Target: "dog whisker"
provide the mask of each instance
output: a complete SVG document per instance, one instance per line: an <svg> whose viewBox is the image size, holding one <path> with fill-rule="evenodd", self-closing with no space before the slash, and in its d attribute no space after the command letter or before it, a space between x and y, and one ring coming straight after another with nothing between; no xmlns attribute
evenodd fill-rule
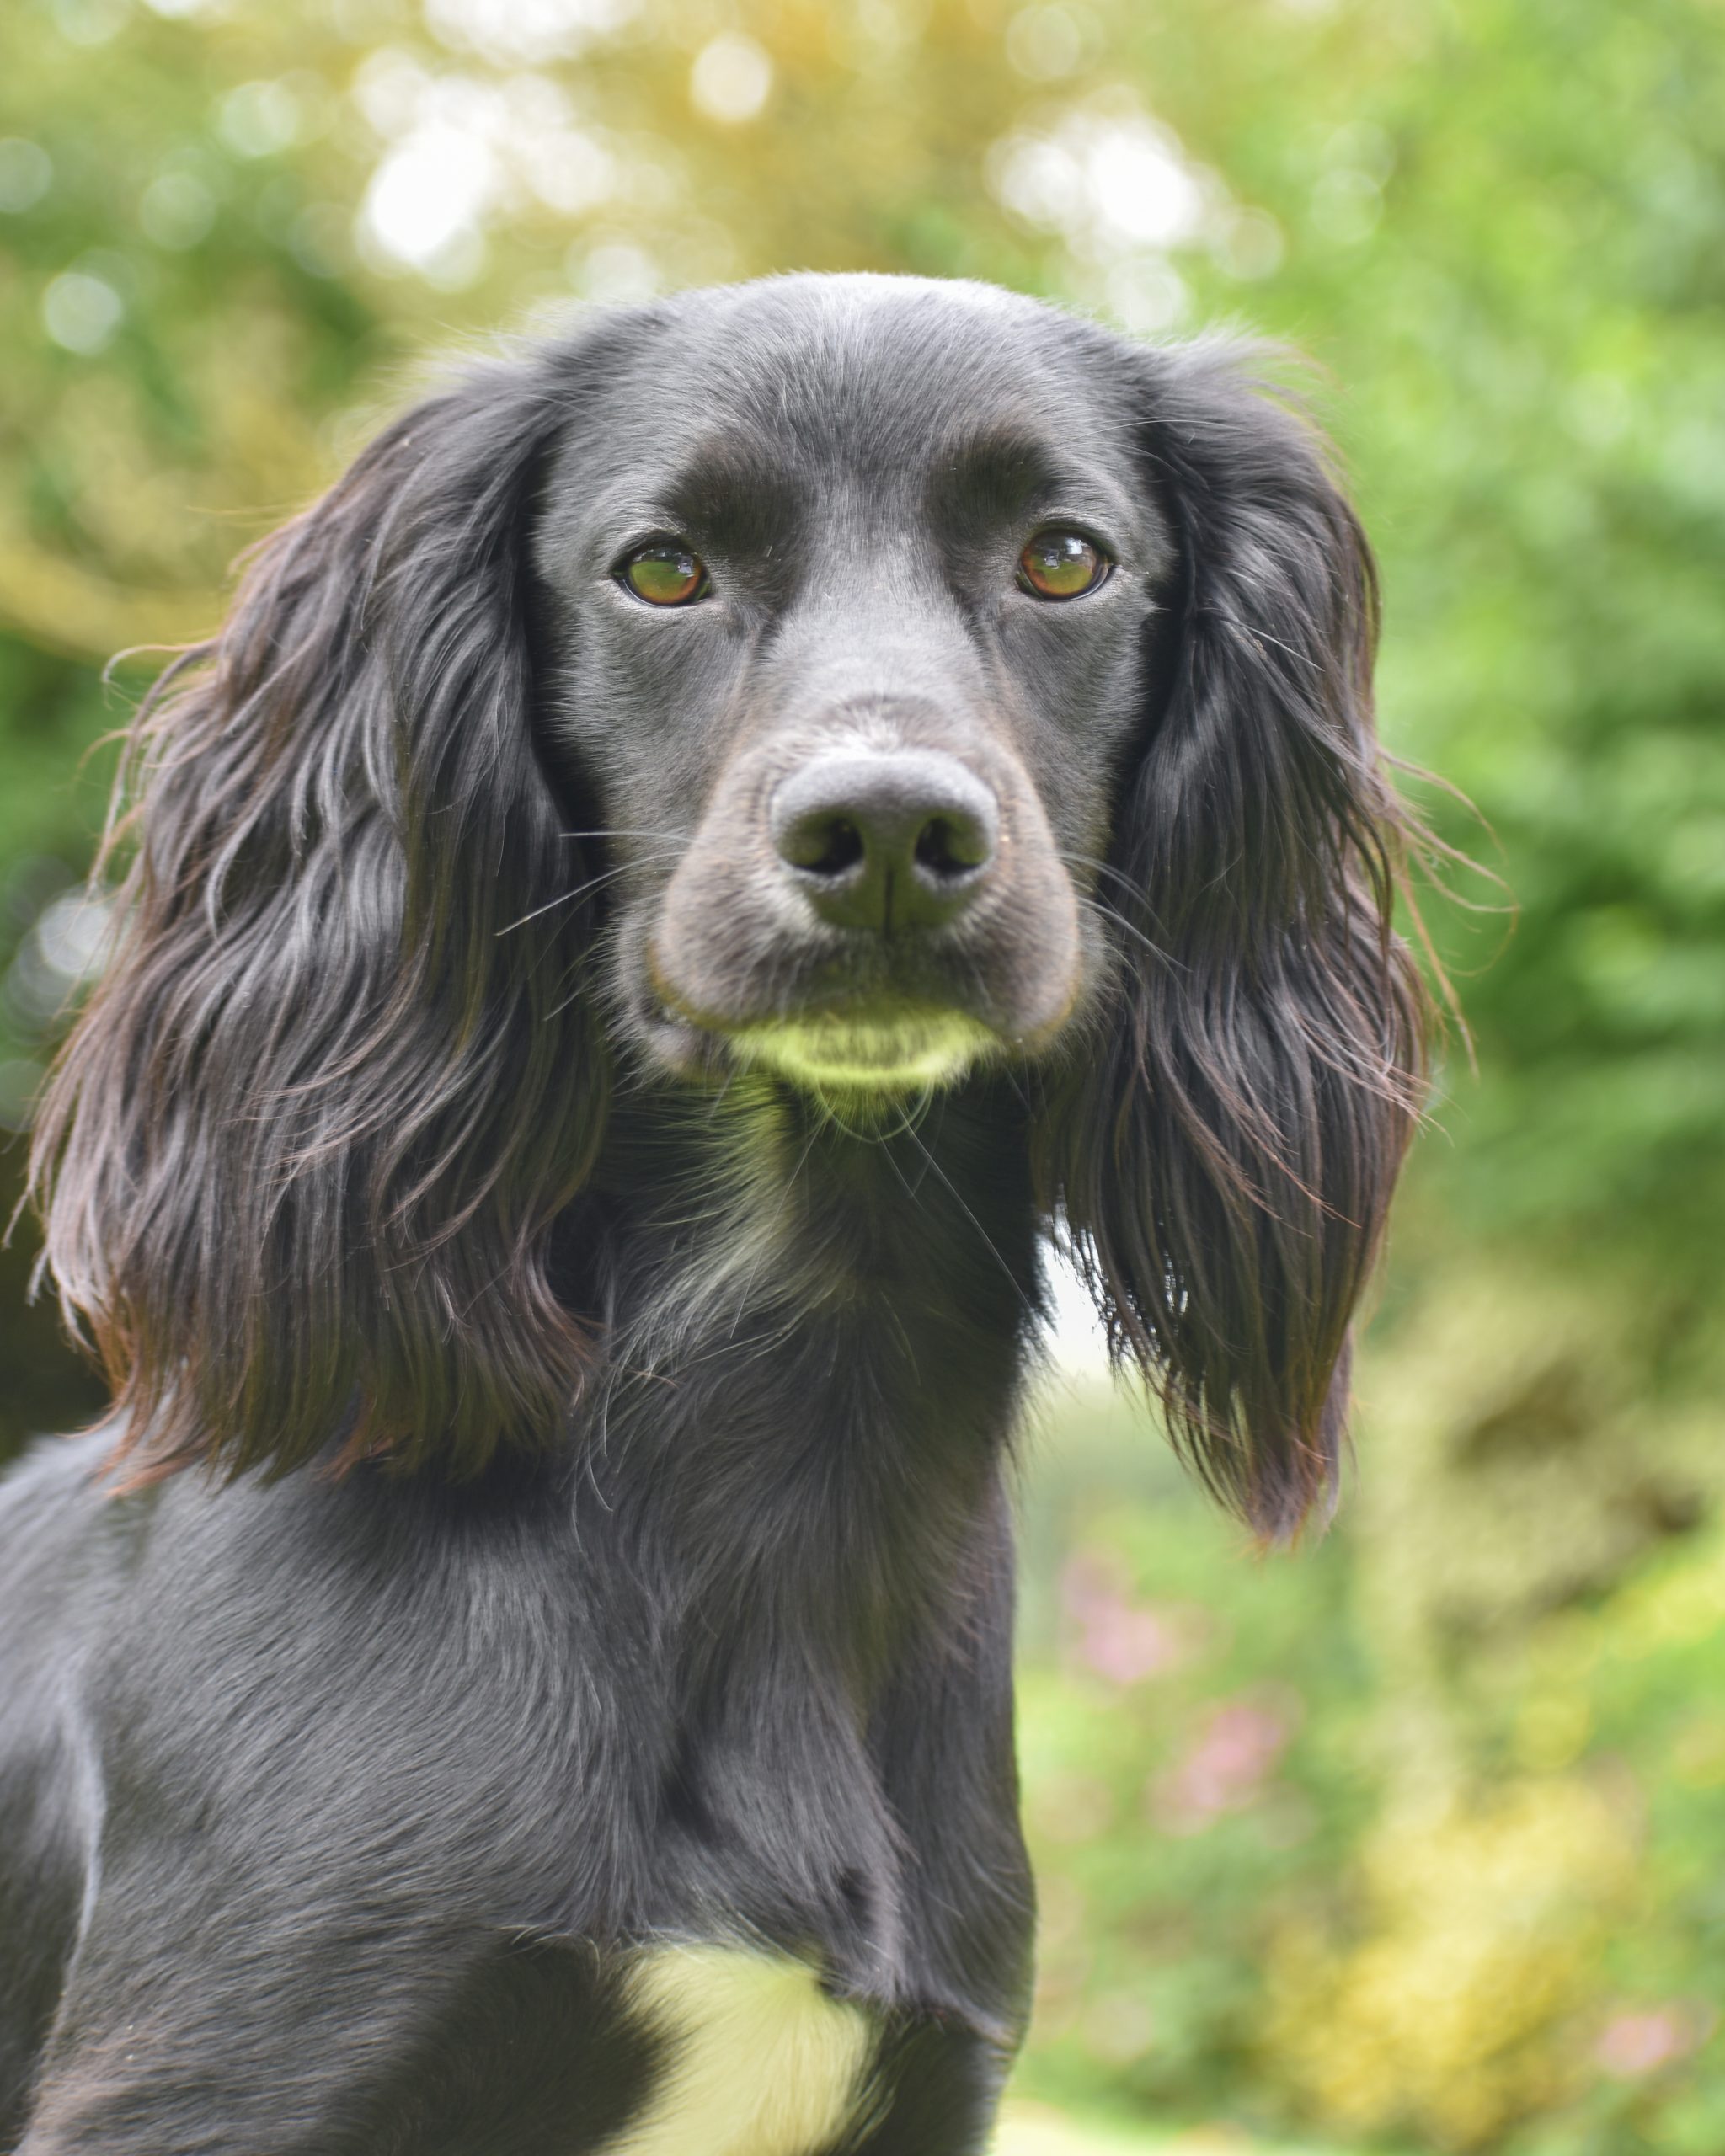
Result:
<svg viewBox="0 0 1725 2156"><path fill-rule="evenodd" d="M1104 859L1079 851L1062 848L1060 857L1067 862L1090 869L1123 888L1128 895L1135 899L1150 912L1155 911L1149 895L1141 883L1116 865Z"/></svg>
<svg viewBox="0 0 1725 2156"><path fill-rule="evenodd" d="M650 840L662 842L661 851L668 852L676 851L686 841L684 835L669 830L610 826L587 830L563 830L557 835L567 840L609 841L622 838Z"/></svg>
<svg viewBox="0 0 1725 2156"><path fill-rule="evenodd" d="M1161 965L1186 970L1184 965L1114 908L1091 894L1084 894L1080 901L1087 910L1138 944Z"/></svg>
<svg viewBox="0 0 1725 2156"><path fill-rule="evenodd" d="M510 934L562 906L568 905L627 873L628 863L606 870L547 900L494 932L499 937Z"/></svg>
<svg viewBox="0 0 1725 2156"><path fill-rule="evenodd" d="M1026 1309L1033 1318L1039 1315L1036 1307L1024 1290L1023 1284L975 1214L932 1152L923 1145L915 1129L910 1129L905 1134L917 1150L922 1153L927 1166L952 1196Z"/></svg>

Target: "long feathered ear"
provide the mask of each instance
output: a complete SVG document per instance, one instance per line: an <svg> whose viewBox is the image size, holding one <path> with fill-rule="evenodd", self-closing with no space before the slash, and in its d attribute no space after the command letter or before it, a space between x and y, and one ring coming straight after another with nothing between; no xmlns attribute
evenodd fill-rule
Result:
<svg viewBox="0 0 1725 2156"><path fill-rule="evenodd" d="M130 854L114 958L69 1041L39 1118L33 1163L52 1271L70 1315L86 1321L123 1408L126 1467L141 1480L194 1460L280 1471L325 1450L473 1470L501 1444L553 1437L579 1385L586 1345L547 1273L551 1225L585 1180L602 1121L606 1067L583 988L585 873L534 754L526 560L534 486L571 393L568 354L482 371L389 429L324 499L257 552L223 632L171 666L138 718L122 782L131 803L108 849Z"/></svg>
<svg viewBox="0 0 1725 2156"><path fill-rule="evenodd" d="M1287 1536L1333 1486L1347 1407L1349 1320L1371 1265L1421 1093L1428 1006L1416 971L1390 926L1409 825L1381 771L1371 719L1376 579L1366 542L1311 431L1248 384L1226 350L1146 355L1141 438L1146 479L1175 527L1178 555L1154 625L1147 734L1119 787L1111 858L1098 893L1114 953L1100 1027L1048 1129L1048 1177L1118 1354L1139 1364L1163 1401L1175 1439L1213 1488L1268 1536Z"/></svg>

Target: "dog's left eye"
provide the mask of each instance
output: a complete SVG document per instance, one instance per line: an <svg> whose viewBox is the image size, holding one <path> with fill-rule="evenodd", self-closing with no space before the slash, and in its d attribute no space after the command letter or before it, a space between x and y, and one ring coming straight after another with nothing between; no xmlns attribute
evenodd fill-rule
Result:
<svg viewBox="0 0 1725 2156"><path fill-rule="evenodd" d="M1023 549L1017 563L1020 586L1044 600L1057 600L1073 599L1095 589L1104 580L1113 565L1108 556L1093 542L1075 531L1055 529L1037 533Z"/></svg>
<svg viewBox="0 0 1725 2156"><path fill-rule="evenodd" d="M691 551L674 543L660 542L638 548L626 558L617 574L633 594L654 606L670 607L684 606L707 595L711 584L704 563Z"/></svg>

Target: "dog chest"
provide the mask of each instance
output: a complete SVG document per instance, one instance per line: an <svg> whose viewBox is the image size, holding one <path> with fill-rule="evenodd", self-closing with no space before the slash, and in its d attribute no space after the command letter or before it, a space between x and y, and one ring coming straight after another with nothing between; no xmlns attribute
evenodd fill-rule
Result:
<svg viewBox="0 0 1725 2156"><path fill-rule="evenodd" d="M862 2009L827 1995L811 1967L785 1956L711 1944L676 1944L644 1951L633 1960L624 1984L631 2016L638 2017L661 2050L662 2063L642 2108L621 2136L607 2144L606 2156L811 2156L853 2121L866 2096L874 2030Z"/></svg>

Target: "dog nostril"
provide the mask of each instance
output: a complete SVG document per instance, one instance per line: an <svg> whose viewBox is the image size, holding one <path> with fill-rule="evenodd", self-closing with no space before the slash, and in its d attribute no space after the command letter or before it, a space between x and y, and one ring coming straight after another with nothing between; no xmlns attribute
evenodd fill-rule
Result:
<svg viewBox="0 0 1725 2156"><path fill-rule="evenodd" d="M912 854L916 866L937 878L948 879L968 875L987 862L992 850L988 834L971 820L942 815L931 818L916 836Z"/></svg>
<svg viewBox="0 0 1725 2156"><path fill-rule="evenodd" d="M825 877L841 877L863 861L867 846L861 832L847 817L819 815L802 819L782 835L778 847L783 859L804 871Z"/></svg>

